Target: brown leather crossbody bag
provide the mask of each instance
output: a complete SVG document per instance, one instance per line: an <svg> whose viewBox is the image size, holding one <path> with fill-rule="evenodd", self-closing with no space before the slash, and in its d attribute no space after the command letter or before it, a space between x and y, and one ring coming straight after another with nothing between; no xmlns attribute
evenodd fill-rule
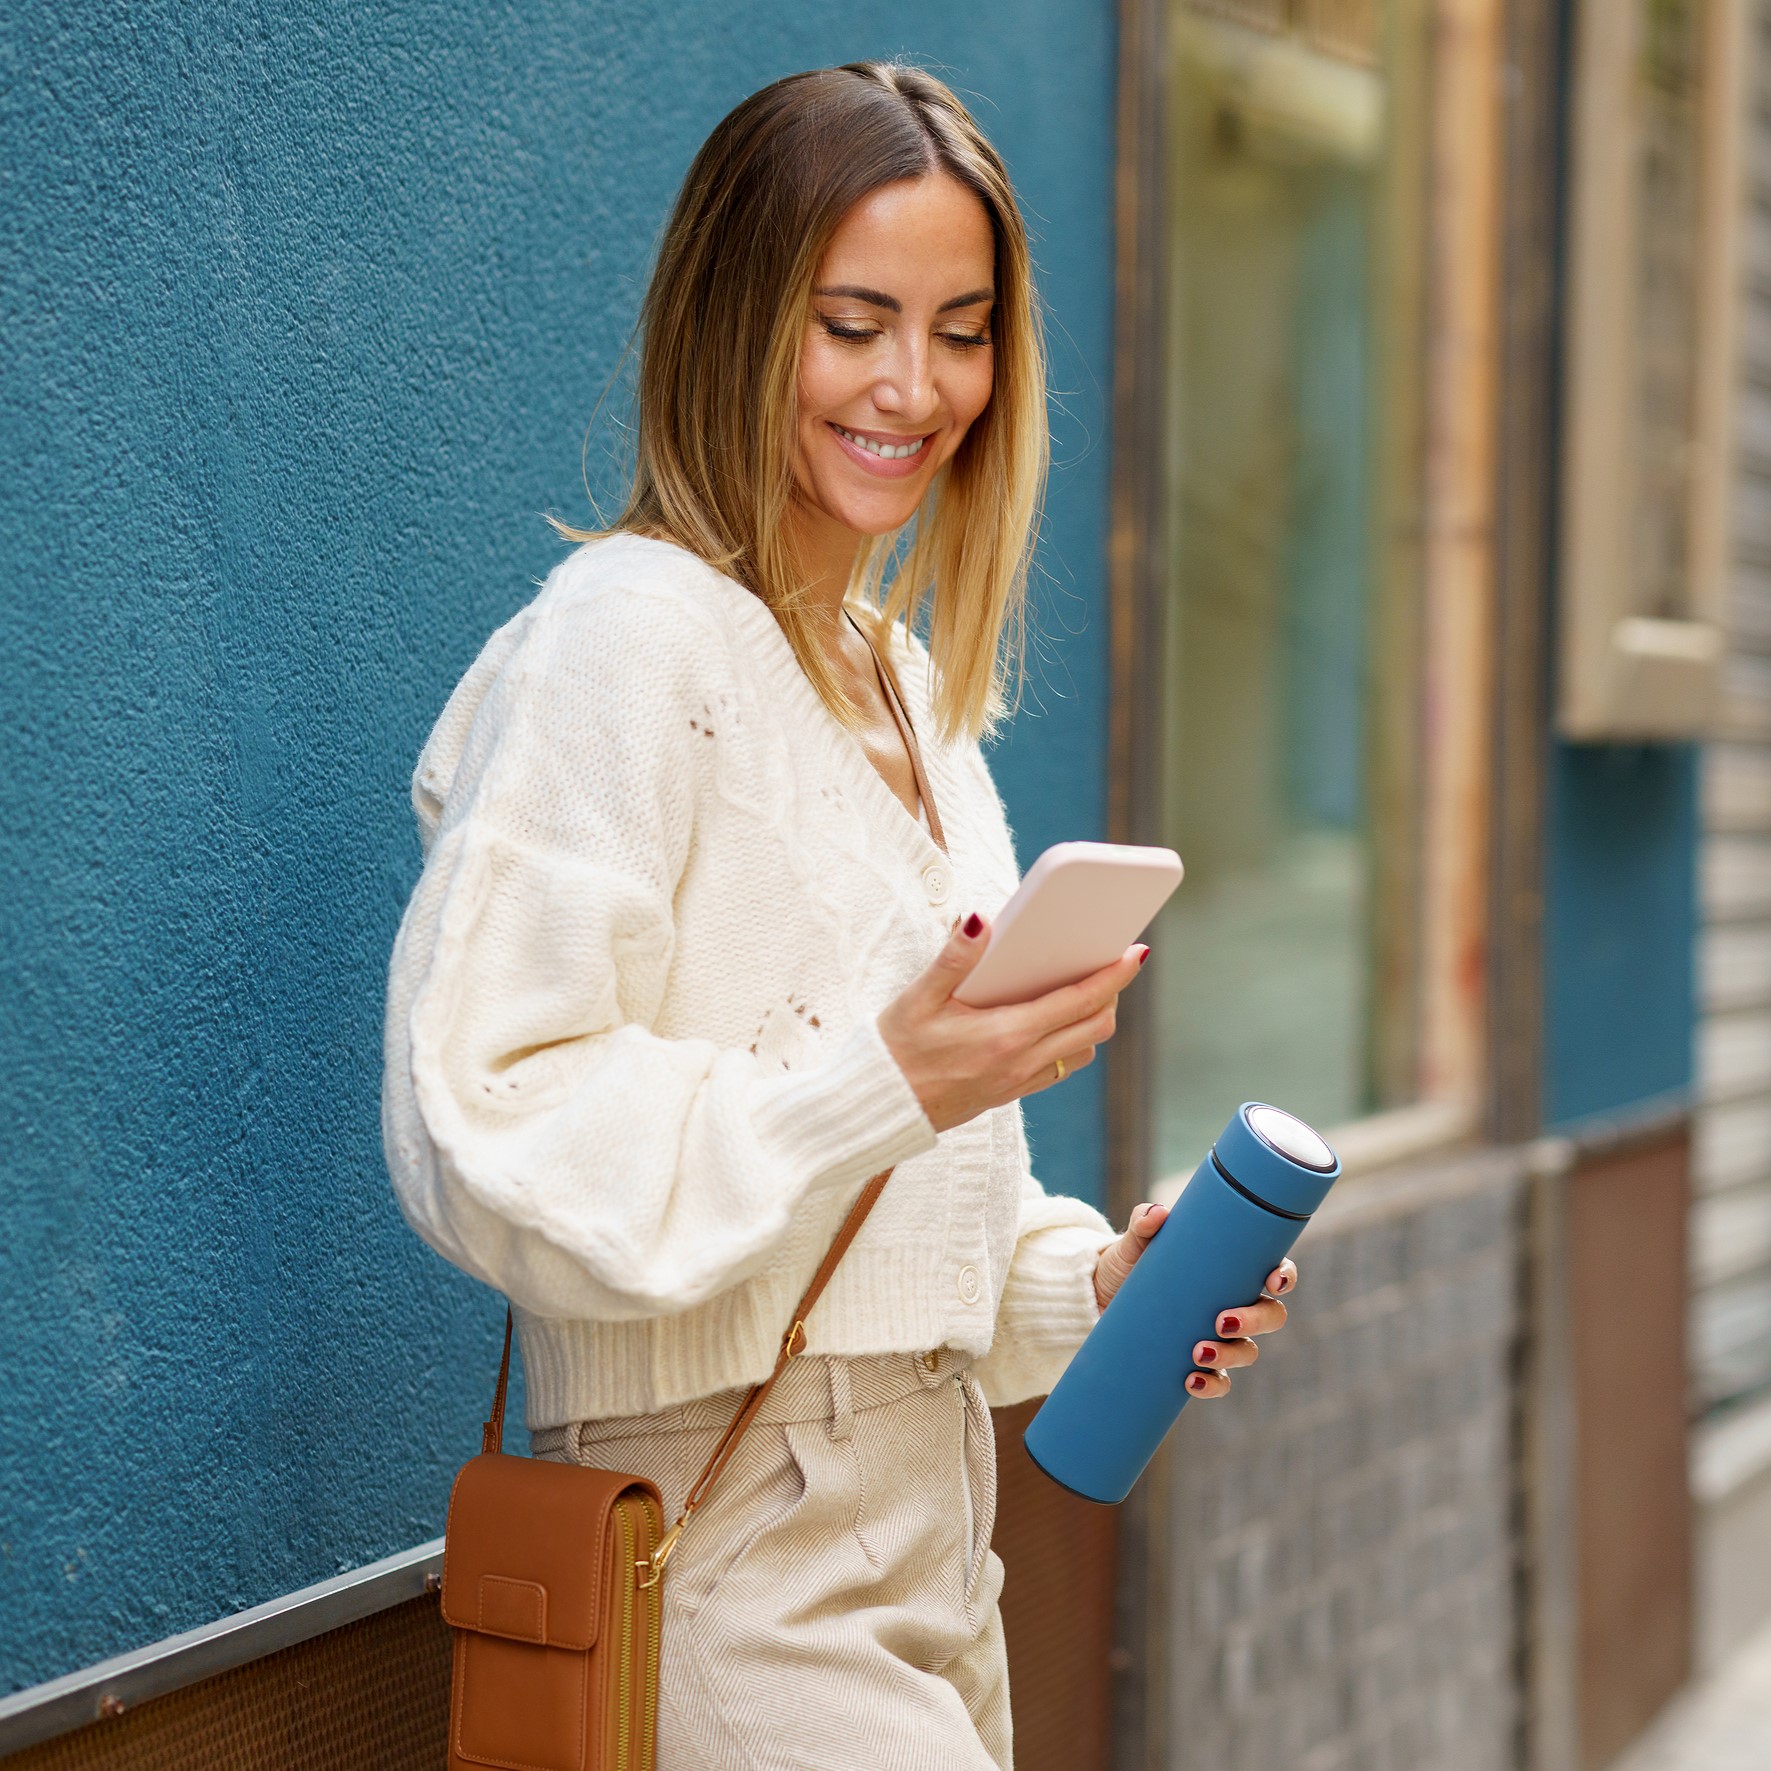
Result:
<svg viewBox="0 0 1771 1771"><path fill-rule="evenodd" d="M448 1771L653 1771L656 1759L663 1581L675 1543L726 1467L781 1374L806 1345L806 1320L890 1177L889 1169L872 1177L852 1207L795 1312L770 1375L750 1389L667 1531L659 1489L646 1477L503 1454L502 1445L512 1326L508 1307L502 1359L480 1453L461 1468L454 1482L446 1521L442 1613L454 1633ZM917 743L889 670L874 650L888 703L905 742L935 843L946 846Z"/></svg>

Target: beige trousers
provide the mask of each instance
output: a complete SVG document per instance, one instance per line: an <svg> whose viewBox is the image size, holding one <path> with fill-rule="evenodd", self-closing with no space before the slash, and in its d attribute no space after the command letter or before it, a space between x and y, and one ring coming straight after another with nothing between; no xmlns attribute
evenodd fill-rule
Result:
<svg viewBox="0 0 1771 1771"><path fill-rule="evenodd" d="M990 1417L978 1384L959 1355L849 1359L803 1356L788 1368L674 1553L665 1580L658 1771L1008 1771L1012 1751L1006 1665L998 1603L1003 1567L989 1547L995 1513L995 1457ZM644 1416L576 1423L532 1435L534 1455L646 1475L656 1482L671 1520L740 1402L736 1391Z"/></svg>

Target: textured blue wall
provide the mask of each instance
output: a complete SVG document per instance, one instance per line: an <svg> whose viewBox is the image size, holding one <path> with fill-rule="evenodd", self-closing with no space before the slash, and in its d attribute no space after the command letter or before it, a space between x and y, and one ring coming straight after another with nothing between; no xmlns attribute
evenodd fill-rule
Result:
<svg viewBox="0 0 1771 1771"><path fill-rule="evenodd" d="M19 8L0 29L0 302L8 365L0 390L0 694L7 748L0 774L0 1051L9 1081L0 1110L0 1691L44 1679L437 1535L450 1473L475 1444L501 1326L494 1299L431 1255L399 1221L377 1149L379 1026L385 956L418 859L404 795L416 749L456 675L559 555L537 511L583 516L581 432L631 323L656 229L695 145L741 95L782 72L882 52L931 61L973 97L1029 204L1054 319L1058 456L1039 622L1048 637L1029 709L996 756L1025 862L1050 840L1103 833L1105 630L1102 587L1110 296L1112 6L1016 0L963 12L931 0L842 9L793 0L706 4L272 6L143 0L129 8ZM1099 1188L1099 1066L1032 1115L1041 1172L1059 1187Z"/></svg>
<svg viewBox="0 0 1771 1771"><path fill-rule="evenodd" d="M1593 1116L1623 1114L1684 1096L1692 1079L1695 999L1696 862L1699 818L1696 750L1691 746L1557 745L1553 749L1550 782L1545 942L1544 1115L1547 1124L1568 1127Z"/></svg>

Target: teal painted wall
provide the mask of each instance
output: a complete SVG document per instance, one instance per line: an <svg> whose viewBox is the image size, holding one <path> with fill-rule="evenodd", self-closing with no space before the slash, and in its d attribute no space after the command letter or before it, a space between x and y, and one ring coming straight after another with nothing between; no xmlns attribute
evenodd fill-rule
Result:
<svg viewBox="0 0 1771 1771"><path fill-rule="evenodd" d="M1692 1081L1696 995L1697 857L1699 826L1697 751L1690 745L1557 745L1552 750L1548 815L1545 929L1544 1120L1560 1128L1685 1100Z"/></svg>
<svg viewBox="0 0 1771 1771"><path fill-rule="evenodd" d="M1104 834L1106 395L1110 380L1113 7L1040 0L834 8L790 0L680 6L540 0L522 8L143 0L129 8L16 8L0 31L0 337L0 583L9 645L0 649L0 1048L9 1082L0 1112L0 1692L43 1680L438 1535L449 1474L474 1447L502 1323L494 1298L435 1258L402 1224L381 1168L376 1121L384 960L419 858L404 795L417 748L459 671L559 555L537 511L583 516L581 434L631 323L656 230L695 145L740 96L781 72L884 52L933 62L967 93L1008 159L1030 210L1054 327L1057 463L1036 620L1045 637L1027 712L994 755L1026 862L1051 840ZM1031 1111L1038 1164L1051 1185L1099 1191L1100 1066Z"/></svg>

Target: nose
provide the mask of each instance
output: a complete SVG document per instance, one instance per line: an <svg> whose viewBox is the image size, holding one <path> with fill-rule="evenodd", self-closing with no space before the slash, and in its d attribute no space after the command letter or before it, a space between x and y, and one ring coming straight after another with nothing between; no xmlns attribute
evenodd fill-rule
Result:
<svg viewBox="0 0 1771 1771"><path fill-rule="evenodd" d="M884 365L873 390L873 401L878 409L911 424L924 423L933 417L938 405L938 394L935 388L931 353L926 339L900 334L896 348Z"/></svg>

